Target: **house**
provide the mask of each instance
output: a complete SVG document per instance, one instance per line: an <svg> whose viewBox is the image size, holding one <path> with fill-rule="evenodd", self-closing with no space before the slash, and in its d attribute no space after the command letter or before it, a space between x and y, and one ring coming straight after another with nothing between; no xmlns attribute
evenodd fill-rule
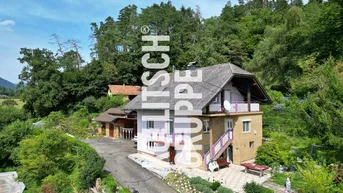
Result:
<svg viewBox="0 0 343 193"><path fill-rule="evenodd" d="M141 87L139 86L121 85L108 85L109 89L108 90L108 94L109 96L114 95L122 95L126 98L124 99L130 100L139 95L141 91Z"/></svg>
<svg viewBox="0 0 343 193"><path fill-rule="evenodd" d="M135 110L137 113L137 148L138 152L154 156L173 163L178 162L175 159L182 156L192 164L197 163L198 167L206 170L211 160L216 159L225 165L229 163L239 164L246 161L254 159L257 149L262 143L262 112L260 104L265 103L271 103L271 100L262 86L254 75L230 63L225 63L191 70L191 76L195 77L200 69L202 73L202 82L186 82L192 89L194 93L201 93L201 99L187 99L192 105L194 110L202 113L199 115L186 115L187 118L194 117L202 123L202 129L196 129L197 124L178 121L180 116L177 112L176 106L180 100L175 98L183 93L188 93L190 89L177 89L180 82L175 82L176 73L170 73L170 81L166 86L160 86L163 79L159 79L153 84L145 88L149 91L158 91L162 92L169 91L170 97L147 97L144 102L149 104L160 103L169 103L169 109L157 108L152 105L143 105L142 98L142 93L129 102L123 109L128 110ZM193 142L191 152L201 156L201 164L199 164L199 158L190 157L182 153L187 138L191 138ZM156 121L151 118L160 117L165 114L169 114L169 119ZM159 151L167 145L167 152ZM186 73L184 70L181 75Z"/></svg>
<svg viewBox="0 0 343 193"><path fill-rule="evenodd" d="M105 112L101 114L93 120L97 122L98 122L98 127L97 132L100 134L116 139L120 138L125 139L133 139L133 138L137 133L136 116L136 112L134 111L125 112L119 108L110 108Z"/></svg>

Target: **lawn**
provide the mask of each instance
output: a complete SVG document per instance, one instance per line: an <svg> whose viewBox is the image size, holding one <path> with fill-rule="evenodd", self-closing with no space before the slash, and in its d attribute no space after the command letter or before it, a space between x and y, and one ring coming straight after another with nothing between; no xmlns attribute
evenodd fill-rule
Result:
<svg viewBox="0 0 343 193"><path fill-rule="evenodd" d="M17 104L19 104L14 107L21 108L22 108L22 107L24 104L24 102L19 99L11 99L14 100ZM0 105L2 105L2 102L6 100L9 100L7 99L0 99Z"/></svg>

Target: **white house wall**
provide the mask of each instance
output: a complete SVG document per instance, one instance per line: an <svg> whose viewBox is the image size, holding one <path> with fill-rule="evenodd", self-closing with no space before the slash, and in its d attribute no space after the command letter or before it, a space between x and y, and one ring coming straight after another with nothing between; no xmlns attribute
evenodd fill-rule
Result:
<svg viewBox="0 0 343 193"><path fill-rule="evenodd" d="M160 135L159 134L160 141L165 141L163 139L165 132L170 138L169 132L169 128L164 128L166 122L168 121L154 121L154 130L150 129L146 129L147 123L146 121L143 121L143 116L161 117L161 116L165 115L165 111L163 110L138 110L137 113L137 150L143 152L144 152L155 155L159 155L162 154L155 151L147 149L147 141L149 137L150 137L152 133L155 138L158 132ZM174 132L177 133L181 133L179 132L178 132L178 128L182 128L184 130L189 130L190 132L190 123L176 123L174 113L174 111L169 111L170 113L170 118L174 118ZM162 145L155 143L156 146L162 146ZM169 148L169 144L168 147L167 146L164 148ZM183 118L185 117L181 117L179 118ZM168 152L168 150L164 152ZM162 147L158 147L161 148L162 150Z"/></svg>

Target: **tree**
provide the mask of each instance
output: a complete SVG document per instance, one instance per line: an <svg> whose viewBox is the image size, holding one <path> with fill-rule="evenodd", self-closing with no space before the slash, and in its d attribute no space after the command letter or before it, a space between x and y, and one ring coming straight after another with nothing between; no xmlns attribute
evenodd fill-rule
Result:
<svg viewBox="0 0 343 193"><path fill-rule="evenodd" d="M18 156L21 166L18 171L19 179L23 181L29 190L31 189L36 189L42 185L45 190L51 188L55 191L60 192L62 188L73 187L80 191L88 189L94 185L97 177L100 177L104 164L104 159L99 156L96 151L86 144L57 131L46 131L36 136L20 141ZM61 177L56 180L58 176ZM63 184L63 187L59 186Z"/></svg>
<svg viewBox="0 0 343 193"><path fill-rule="evenodd" d="M9 167L14 165L16 160L11 155L15 150L19 145L20 141L26 138L31 136L33 132L32 123L33 122L27 121L16 121L8 125L2 130L0 132L0 167Z"/></svg>

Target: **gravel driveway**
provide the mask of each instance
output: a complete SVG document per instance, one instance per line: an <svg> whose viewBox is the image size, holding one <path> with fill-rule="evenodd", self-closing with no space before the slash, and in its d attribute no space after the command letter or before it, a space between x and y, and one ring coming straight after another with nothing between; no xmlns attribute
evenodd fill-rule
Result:
<svg viewBox="0 0 343 193"><path fill-rule="evenodd" d="M103 137L96 139L87 139L83 141L92 146L106 161L105 166L105 170L109 171L116 180L123 186L129 188L132 192L137 193L175 193L175 191L167 185L161 180L147 170L131 160L126 157L130 154L136 153L135 145L132 141L124 140L116 140L108 138Z"/></svg>

